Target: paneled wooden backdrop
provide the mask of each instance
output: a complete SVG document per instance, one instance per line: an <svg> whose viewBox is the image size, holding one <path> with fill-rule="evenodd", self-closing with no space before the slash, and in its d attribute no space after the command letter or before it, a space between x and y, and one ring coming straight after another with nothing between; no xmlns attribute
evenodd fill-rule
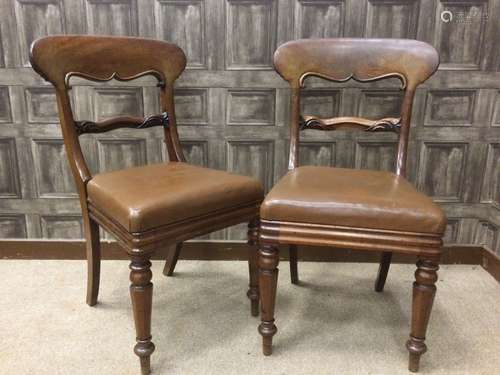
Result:
<svg viewBox="0 0 500 375"><path fill-rule="evenodd" d="M444 207L449 219L446 243L484 244L500 253L500 6L500 0L189 0L0 0L0 238L82 238L80 210L65 155L57 118L54 91L29 68L29 45L36 37L60 33L133 35L174 41L187 52L189 68L179 81L176 101L180 125L180 132L188 159L194 163L255 176L269 189L286 171L289 92L287 86L272 69L272 54L278 45L295 38L332 37L393 37L414 38L429 42L439 50L442 62L439 72L418 91L414 108L409 156L410 180ZM376 169L394 168L395 135L345 132L312 132L304 134L301 155L302 163ZM391 115L402 99L394 82L387 81L363 87L355 82L340 85L317 81L308 82L303 107L308 114L381 116ZM158 112L156 89L150 80L143 79L137 83L96 85L85 81L75 83L72 93L76 114L81 119L99 119L122 114L146 115ZM165 157L160 129L142 131L124 130L84 139L85 150L92 170L99 171L162 161ZM213 239L242 239L245 230L240 226L209 236Z"/></svg>

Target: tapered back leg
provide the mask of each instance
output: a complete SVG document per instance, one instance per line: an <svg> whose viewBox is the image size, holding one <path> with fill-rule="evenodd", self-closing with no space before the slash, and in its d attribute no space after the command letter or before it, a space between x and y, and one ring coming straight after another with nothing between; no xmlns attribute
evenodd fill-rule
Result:
<svg viewBox="0 0 500 375"><path fill-rule="evenodd" d="M85 224L87 269L87 294L86 301L89 306L93 306L97 303L100 279L100 271L101 253L100 249L99 226L95 221L88 217L88 215L84 215Z"/></svg>
<svg viewBox="0 0 500 375"><path fill-rule="evenodd" d="M298 270L298 247L295 245L290 245L289 248L289 255L290 269L291 283L293 284L297 284L299 283Z"/></svg>
<svg viewBox="0 0 500 375"><path fill-rule="evenodd" d="M390 252L383 252L381 256L379 268L377 278L375 282L375 291L378 292L382 292L384 288L387 276L390 266L392 257L392 253Z"/></svg>
<svg viewBox="0 0 500 375"><path fill-rule="evenodd" d="M175 249L174 247L170 248L168 252L167 257L163 271L164 276L172 276L182 249L183 243L181 242L176 244Z"/></svg>

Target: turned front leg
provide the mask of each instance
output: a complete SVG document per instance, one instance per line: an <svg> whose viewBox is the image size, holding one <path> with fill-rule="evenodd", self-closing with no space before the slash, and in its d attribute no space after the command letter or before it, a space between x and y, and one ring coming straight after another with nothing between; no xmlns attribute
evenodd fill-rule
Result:
<svg viewBox="0 0 500 375"><path fill-rule="evenodd" d="M146 258L132 258L130 266L130 282L131 280L130 292L132 301L134 318L136 330L136 344L134 348L134 353L140 358L141 370L142 374L146 375L150 373L150 355L154 352L155 347L151 340L151 324L152 302L152 295L153 285L151 282L152 277L151 266L151 262Z"/></svg>
<svg viewBox="0 0 500 375"><path fill-rule="evenodd" d="M275 246L265 245L260 248L259 255L259 286L261 302L261 323L258 329L263 338L263 354L267 356L272 354L272 338L277 331L277 327L274 323L274 315L276 294L278 273L279 253L279 249Z"/></svg>
<svg viewBox="0 0 500 375"><path fill-rule="evenodd" d="M417 372L419 368L419 363L421 355L425 353L427 349L426 343L424 343L428 324L436 290L435 284L438 279L437 272L439 268L438 263L438 259L420 259L417 263L417 269L414 276L416 280L413 284L413 292L412 313L411 330L410 337L406 344L409 354L409 370L412 372Z"/></svg>
<svg viewBox="0 0 500 375"><path fill-rule="evenodd" d="M258 249L256 246L258 242L258 232L259 220L255 219L250 221L248 225L248 239L247 243L249 248L249 256L248 260L249 272L249 289L247 295L251 302L251 316L259 316L259 289L258 256Z"/></svg>

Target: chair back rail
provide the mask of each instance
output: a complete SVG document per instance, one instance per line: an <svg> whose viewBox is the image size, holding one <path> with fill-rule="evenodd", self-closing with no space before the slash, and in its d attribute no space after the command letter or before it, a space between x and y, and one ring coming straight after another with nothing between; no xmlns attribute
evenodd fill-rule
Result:
<svg viewBox="0 0 500 375"><path fill-rule="evenodd" d="M173 96L173 84L185 68L186 60L184 52L174 44L162 41L130 37L62 35L41 38L32 43L30 54L32 68L55 87L60 121L66 150L73 175L75 179L82 204L86 201L86 184L92 177L83 155L78 136L86 133L101 133L120 128L136 128L141 129L156 126L163 126L169 160L185 161L178 137ZM147 75L154 76L159 82L161 114L150 116L146 118L127 116L117 117L101 121L75 121L68 93L70 89L69 81L72 76L80 77L93 81L103 82L113 80L128 81Z"/></svg>
<svg viewBox="0 0 500 375"><path fill-rule="evenodd" d="M304 129L331 130L349 128L362 129L366 131L395 131L399 136L396 163L396 174L405 176L406 172L406 157L413 99L417 86L426 80L436 71L439 64L439 57L437 51L426 43L414 40L392 39L333 38L335 39L319 39L297 40L285 43L276 50L274 57L274 65L277 71L291 85L291 127L289 169L297 168L299 157L299 132ZM300 112L300 91L306 78L314 76L337 82L345 82L351 79L361 82L369 82L389 78L397 78L401 81L404 94L399 118L369 119L357 117L340 117L325 119L307 115L302 116Z"/></svg>

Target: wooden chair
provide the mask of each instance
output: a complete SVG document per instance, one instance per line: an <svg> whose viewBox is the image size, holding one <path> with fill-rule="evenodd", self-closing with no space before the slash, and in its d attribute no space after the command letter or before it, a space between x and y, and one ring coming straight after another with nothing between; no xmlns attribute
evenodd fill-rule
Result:
<svg viewBox="0 0 500 375"><path fill-rule="evenodd" d="M291 41L279 47L274 56L274 64L277 71L291 86L291 127L289 171L268 194L261 206L259 236L259 277L261 304L261 323L258 330L263 337L263 351L266 356L272 354L272 337L277 331L274 321L274 312L279 260L279 244L291 245L292 255L291 268L296 270L296 245L314 245L383 252L375 288L379 292L383 290L393 252L417 255L418 259L413 288L413 305L410 337L406 345L409 352L409 370L418 371L420 356L426 351L425 336L436 288L437 272L446 220L444 213L431 199L420 193L405 179L405 170L412 104L416 88L436 71L439 61L437 51L428 44L413 40L375 39L316 39ZM395 77L401 80L404 91L400 117L375 120L355 117L341 117L325 119L300 114L300 89L308 76L316 76L332 81L343 82L353 79L363 82ZM299 167L299 132L304 129L333 130L353 127L367 132L392 131L398 134L398 148L395 174L389 172L308 166Z"/></svg>
<svg viewBox="0 0 500 375"><path fill-rule="evenodd" d="M152 278L150 258L155 250L177 243L175 252L167 264L166 273L172 272L182 241L236 224L249 221L249 245L256 241L258 208L263 198L263 188L259 182L251 178L190 165L185 162L177 130L174 106L173 83L185 68L186 59L182 50L174 44L160 41L135 38L86 36L53 36L36 40L32 46L30 59L33 67L40 75L55 86L61 125L66 150L79 195L85 230L88 266L87 303L92 306L97 302L100 267L99 226L115 236L118 242L130 256L130 288L137 338L134 352L139 356L143 375L150 373L150 356L155 348L151 340ZM69 80L74 75L95 81L108 81L112 79L126 81L150 74L157 79L160 93L161 114L145 118L119 117L97 122L75 121L68 94ZM148 128L155 126L162 126L170 162L126 169L92 176L84 159L79 141L81 134L106 132L118 128ZM257 249L253 249L249 256L250 284L249 296L253 315L258 315Z"/></svg>

